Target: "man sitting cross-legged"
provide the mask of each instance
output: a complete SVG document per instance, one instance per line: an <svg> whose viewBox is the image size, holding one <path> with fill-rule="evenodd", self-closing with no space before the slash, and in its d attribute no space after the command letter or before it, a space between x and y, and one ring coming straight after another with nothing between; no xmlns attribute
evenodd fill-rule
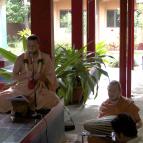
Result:
<svg viewBox="0 0 143 143"><path fill-rule="evenodd" d="M17 59L14 65L13 72L13 78L16 82L15 84L8 89L1 92L0 93L0 113L4 113L9 111L12 110L11 98L13 101L12 97L20 96L24 96L29 103L30 108L31 110L35 110L46 109L50 109L59 103L59 99L56 95L57 82L53 64L48 54L41 52L39 48L40 44L39 38L35 35L32 35L27 38L27 51L20 55ZM36 98L36 104L35 101L35 96ZM18 100L20 99L15 99Z"/></svg>
<svg viewBox="0 0 143 143"><path fill-rule="evenodd" d="M136 127L139 128L142 126L142 122L140 117L139 114L139 109L134 103L132 100L124 98L122 95L121 87L119 82L114 80L112 81L111 81L108 87L108 94L109 98L105 101L102 104L99 109L99 113L97 118L99 122L99 120L105 117L105 118L109 116L115 116L121 113L128 113L133 119L136 124ZM93 129L96 123L96 120L88 121L84 124L85 129L89 131L91 131L91 127L93 131ZM104 138L101 142L100 140L99 143L104 143ZM96 142L94 143L98 143L96 138ZM105 143L108 141L106 139ZM90 139L95 139L93 138L92 138ZM92 142L91 140L90 143ZM111 124L110 125L111 127Z"/></svg>

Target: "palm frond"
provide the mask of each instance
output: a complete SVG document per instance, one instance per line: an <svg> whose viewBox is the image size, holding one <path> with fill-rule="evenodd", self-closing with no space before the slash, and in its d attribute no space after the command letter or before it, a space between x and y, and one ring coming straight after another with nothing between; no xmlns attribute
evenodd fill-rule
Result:
<svg viewBox="0 0 143 143"><path fill-rule="evenodd" d="M5 58L9 61L13 63L16 61L17 55L14 54L9 51L6 50L2 48L0 48L0 55Z"/></svg>

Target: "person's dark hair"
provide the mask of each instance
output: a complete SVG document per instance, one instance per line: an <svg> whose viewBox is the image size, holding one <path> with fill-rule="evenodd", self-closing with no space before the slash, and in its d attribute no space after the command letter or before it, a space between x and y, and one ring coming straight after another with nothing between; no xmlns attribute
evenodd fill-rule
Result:
<svg viewBox="0 0 143 143"><path fill-rule="evenodd" d="M117 115L117 117L111 121L112 127L115 132L115 133L119 134L121 133L127 137L129 137L133 138L137 136L137 131L136 124L133 120L130 115L125 113L120 113L122 114Z"/></svg>
<svg viewBox="0 0 143 143"><path fill-rule="evenodd" d="M34 34L30 35L27 39L28 41L31 40L35 40L39 42L40 41L38 36Z"/></svg>

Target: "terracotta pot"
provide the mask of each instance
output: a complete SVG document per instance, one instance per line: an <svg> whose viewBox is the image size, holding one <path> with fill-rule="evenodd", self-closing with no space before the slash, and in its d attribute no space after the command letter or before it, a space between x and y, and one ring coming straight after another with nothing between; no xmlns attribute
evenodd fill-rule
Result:
<svg viewBox="0 0 143 143"><path fill-rule="evenodd" d="M79 85L79 87L76 87L74 90L71 104L78 104L82 102L83 96L82 89Z"/></svg>

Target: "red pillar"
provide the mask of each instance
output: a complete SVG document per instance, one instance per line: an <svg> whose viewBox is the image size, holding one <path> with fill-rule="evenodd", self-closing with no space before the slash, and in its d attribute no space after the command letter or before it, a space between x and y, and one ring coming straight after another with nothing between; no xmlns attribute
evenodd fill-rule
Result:
<svg viewBox="0 0 143 143"><path fill-rule="evenodd" d="M79 49L83 47L83 14L82 16L83 8L83 0L72 0L72 47L76 49Z"/></svg>
<svg viewBox="0 0 143 143"><path fill-rule="evenodd" d="M37 34L40 38L40 42L41 46L40 49L45 52L50 53L48 54L52 55L52 51L54 43L53 34L54 33L53 26L53 0L45 0L39 1L41 0L31 0L31 30L33 34Z"/></svg>
<svg viewBox="0 0 143 143"><path fill-rule="evenodd" d="M120 0L120 78L119 76L122 90L122 95L126 97L126 57L127 41L127 0Z"/></svg>
<svg viewBox="0 0 143 143"><path fill-rule="evenodd" d="M128 54L127 61L127 97L130 98L131 96L131 69L133 69L134 55L134 0L128 0L128 45L127 56Z"/></svg>
<svg viewBox="0 0 143 143"><path fill-rule="evenodd" d="M87 0L87 50L93 52L95 52L95 0Z"/></svg>
<svg viewBox="0 0 143 143"><path fill-rule="evenodd" d="M131 28L131 36L132 34L131 38L132 36L131 43L132 47L131 50L132 54L131 52L131 68L133 71L134 67L134 15L135 3L136 1L135 0L131 0L130 8L131 6L130 10L131 8L131 19L130 19L131 23L130 21L131 25L130 24ZM130 18L130 16L128 17ZM128 1L129 1L130 0L128 0Z"/></svg>

